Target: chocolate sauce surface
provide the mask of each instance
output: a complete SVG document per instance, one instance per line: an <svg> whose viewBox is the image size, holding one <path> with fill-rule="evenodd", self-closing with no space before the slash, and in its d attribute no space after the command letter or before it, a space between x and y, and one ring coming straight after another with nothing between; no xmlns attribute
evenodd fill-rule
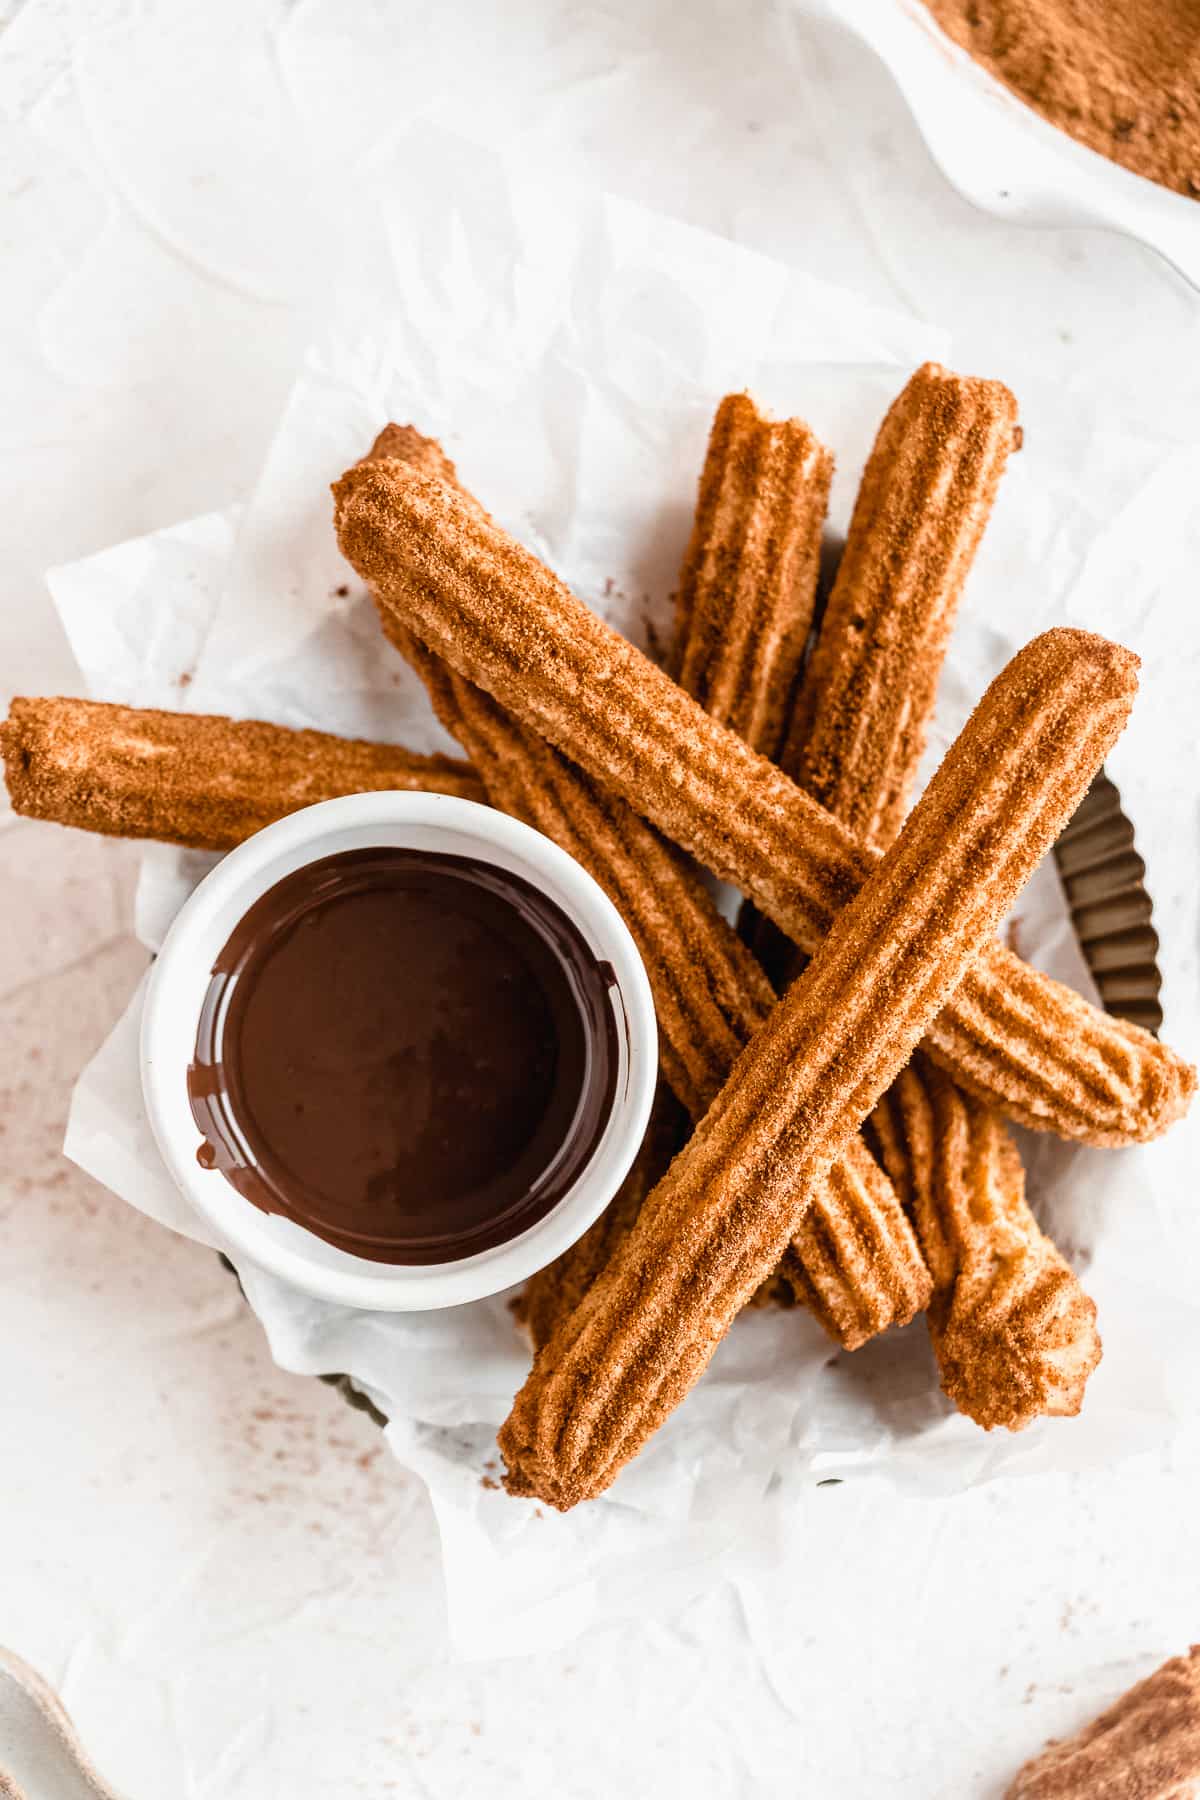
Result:
<svg viewBox="0 0 1200 1800"><path fill-rule="evenodd" d="M515 874L458 857L382 846L323 858L282 879L248 910L217 959L202 1010L188 1084L192 1112L204 1140L197 1156L261 1209L288 1217L338 1247L378 1262L428 1264L454 1260L510 1240L547 1214L577 1178L599 1142L611 1110L618 1073L618 1037L610 967L596 960L576 927L553 902Z"/></svg>

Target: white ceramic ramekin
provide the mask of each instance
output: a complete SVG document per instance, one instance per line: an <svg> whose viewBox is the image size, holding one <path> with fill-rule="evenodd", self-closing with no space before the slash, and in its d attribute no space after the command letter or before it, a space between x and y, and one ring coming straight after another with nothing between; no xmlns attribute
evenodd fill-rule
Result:
<svg viewBox="0 0 1200 1800"><path fill-rule="evenodd" d="M427 793L384 792L335 799L298 812L261 831L224 858L186 901L162 945L147 991L141 1034L142 1081L148 1115L162 1155L184 1195L215 1229L224 1245L305 1292L354 1307L394 1311L426 1310L460 1304L502 1291L550 1262L576 1241L609 1202L631 1164L646 1129L657 1073L657 1032L650 987L639 954L621 916L591 877L549 839L498 811L457 798ZM217 955L250 905L286 875L321 857L381 845L468 856L521 876L554 901L577 927L596 956L614 970L612 997L617 1022L618 1066L613 1110L592 1157L556 1207L514 1240L457 1261L427 1267L370 1262L331 1245L286 1218L264 1213L238 1193L219 1171L202 1168L196 1157L202 1139L191 1114L186 1084L199 1014Z"/></svg>

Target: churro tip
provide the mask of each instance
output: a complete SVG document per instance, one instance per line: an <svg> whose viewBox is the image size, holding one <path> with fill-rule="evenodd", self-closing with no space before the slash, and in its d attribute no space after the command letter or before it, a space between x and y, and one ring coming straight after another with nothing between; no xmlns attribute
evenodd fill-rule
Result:
<svg viewBox="0 0 1200 1800"><path fill-rule="evenodd" d="M919 366L905 384L904 392L910 392L915 388L945 384L956 387L968 386L979 394L989 396L997 409L1017 413L1018 403L1015 395L1007 384L995 378L965 375L931 359Z"/></svg>
<svg viewBox="0 0 1200 1800"><path fill-rule="evenodd" d="M402 456L385 456L352 464L332 486L335 526L344 553L349 554L347 543L364 549L377 544L381 550L394 549L395 538L413 526L410 510L421 505L436 506L451 514L470 512L461 491L453 484L446 471L454 467L447 462L434 473L425 459L419 465Z"/></svg>
<svg viewBox="0 0 1200 1800"><path fill-rule="evenodd" d="M1055 626L1033 638L1018 651L1007 667L1014 680L1009 689L1010 703L1018 709L1037 704L1040 696L1090 694L1097 725L1102 717L1112 720L1107 732L1109 749L1126 722L1138 689L1140 658L1130 649L1099 634L1070 626Z"/></svg>
<svg viewBox="0 0 1200 1800"><path fill-rule="evenodd" d="M372 476L374 464L365 461L353 465L331 484L331 492L333 497L335 524L340 530L344 516L355 500L357 494Z"/></svg>
<svg viewBox="0 0 1200 1800"><path fill-rule="evenodd" d="M449 499L454 492L445 483L417 471L396 458L359 463L351 467L332 485L335 530L342 553L368 585L376 586L395 573L397 543L407 534L408 526L401 509L407 489L440 488Z"/></svg>
<svg viewBox="0 0 1200 1800"><path fill-rule="evenodd" d="M1096 1307L1061 1257L1043 1241L1043 1255L1030 1258L1036 1272L1024 1294L1019 1274L999 1268L981 1296L972 1294L969 1276L960 1284L937 1326L931 1321L943 1390L958 1409L984 1430L1022 1431L1041 1417L1076 1417L1081 1411L1088 1382L1103 1357Z"/></svg>
<svg viewBox="0 0 1200 1800"><path fill-rule="evenodd" d="M412 472L400 459L369 456L349 466L331 486L335 502L335 516L339 516L371 491L383 492L393 486L397 471L406 478ZM395 464L394 470L386 467Z"/></svg>
<svg viewBox="0 0 1200 1800"><path fill-rule="evenodd" d="M1050 627L1030 640L1016 655L1013 661L1028 660L1049 654L1059 658L1072 657L1086 658L1127 672L1135 684L1141 658L1131 649L1098 633L1074 626L1060 625Z"/></svg>

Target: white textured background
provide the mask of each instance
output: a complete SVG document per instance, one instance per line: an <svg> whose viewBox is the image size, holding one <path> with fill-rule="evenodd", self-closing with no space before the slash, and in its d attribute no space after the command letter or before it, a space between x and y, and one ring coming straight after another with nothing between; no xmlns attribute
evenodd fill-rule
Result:
<svg viewBox="0 0 1200 1800"><path fill-rule="evenodd" d="M640 1795L989 1796L1048 1734L1069 1729L1200 1631L1199 1468L1141 1464L1080 1482L1046 1478L994 1486L959 1500L908 1502L854 1483L814 1493L783 1580L764 1599L717 1592L682 1616L604 1630L554 1658L453 1666L445 1649L436 1542L421 1492L385 1456L373 1428L318 1385L279 1374L214 1258L141 1220L60 1160L68 1088L131 988L143 958L129 938L130 852L0 817L5 929L0 937L0 1637L59 1685L100 1765L132 1800L191 1797ZM884 71L848 40L752 0L601 4L522 0L367 5L27 0L0 38L0 461L4 602L0 610L0 695L75 685L40 579L45 566L240 496L250 483L337 261L338 188L383 123L428 115L529 152L954 329L958 365L1011 379L1047 371L1112 416L1186 439L1200 434L1200 302L1145 251L1099 234L1033 233L997 225L960 203L934 171ZM1177 789L1182 879L1196 876L1195 743L1163 777ZM1166 596L1192 655L1199 635L1187 575Z"/></svg>

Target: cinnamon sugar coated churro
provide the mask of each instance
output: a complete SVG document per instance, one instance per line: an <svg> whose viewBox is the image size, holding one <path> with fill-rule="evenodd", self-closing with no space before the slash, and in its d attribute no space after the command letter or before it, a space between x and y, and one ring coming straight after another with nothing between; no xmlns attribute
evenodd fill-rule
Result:
<svg viewBox="0 0 1200 1800"><path fill-rule="evenodd" d="M708 716L664 674L581 603L536 559L438 480L420 476L393 460L351 468L335 488L337 525L343 552L387 607L438 653L700 858L719 876L739 886L805 949L811 951L872 866L875 857L783 775ZM1093 1142L1122 1143L1154 1137L1183 1112L1195 1085L1194 1070L1148 1034L1109 1018L993 944L986 945L929 1034L929 1050L977 1093L1025 1122Z"/></svg>
<svg viewBox="0 0 1200 1800"><path fill-rule="evenodd" d="M1070 1738L1051 1744L1024 1766L1006 1792L1005 1800L1184 1800L1200 1791L1200 1644L1184 1655L1172 1658L1145 1680L1134 1686L1097 1719Z"/></svg>
<svg viewBox="0 0 1200 1800"><path fill-rule="evenodd" d="M1101 1352L1095 1307L1064 1258L1039 1227L1026 1202L1020 1156L1001 1120L918 1054L873 1111L868 1129L879 1143L882 1162L909 1208L935 1287L928 1320L944 1389L955 1405L985 1428L1021 1429L1040 1416L1076 1415Z"/></svg>
<svg viewBox="0 0 1200 1800"><path fill-rule="evenodd" d="M745 395L732 395L718 408L700 481L696 517L681 577L672 660L682 686L701 706L765 754L774 754L789 714L781 703L792 693L815 598L820 542L833 461L798 420L772 426ZM931 1278L909 1232L899 1228L895 1191L869 1155L843 1156L817 1188L769 1291L779 1298L788 1292L816 1314L847 1348L854 1348L893 1323L903 1323L928 1302ZM773 451L778 462L790 447L793 482L766 487L763 468ZM797 523L803 532L803 583L798 606L796 597Z"/></svg>
<svg viewBox="0 0 1200 1800"><path fill-rule="evenodd" d="M932 1279L918 1242L890 1178L857 1132L821 1178L814 1183L803 1214L782 1257L772 1288L780 1298L780 1288L807 1308L845 1349L854 1350L891 1326L905 1324L928 1305L932 1296Z"/></svg>
<svg viewBox="0 0 1200 1800"><path fill-rule="evenodd" d="M1126 719L1136 681L1133 655L1088 633L1060 630L1033 640L991 685L895 843L840 916L820 950L751 1042L704 1121L644 1205L637 1223L600 1279L540 1353L500 1435L509 1488L565 1509L604 1490L699 1377L737 1310L770 1272L796 1225L795 1206L906 1061L931 1016L952 990L1073 808Z"/></svg>
<svg viewBox="0 0 1200 1800"><path fill-rule="evenodd" d="M925 366L911 379L890 410L867 466L841 566L786 739L800 784L816 783L832 811L883 847L893 838L917 769L962 583L987 519L1011 434L1014 404L1006 389ZM1028 1207L1021 1158L1001 1119L918 1053L878 1104L867 1127L916 1227L937 1290L927 1317L945 1391L977 1424L1020 1429L1039 1416L1077 1413L1100 1354L1095 1308L1067 1263L1041 1231Z"/></svg>
<svg viewBox="0 0 1200 1800"><path fill-rule="evenodd" d="M884 419L863 476L844 550L815 647L802 682L780 764L864 842L886 844L899 828L922 751L940 669L964 582L982 535L1015 436L1017 402L999 382L962 377L929 363L912 376Z"/></svg>
<svg viewBox="0 0 1200 1800"><path fill-rule="evenodd" d="M707 711L767 756L776 752L811 625L819 568L820 544L833 470L833 457L801 420L770 421L747 394L732 394L723 399L714 420L700 482L695 518L680 576L676 615L677 680Z"/></svg>
<svg viewBox="0 0 1200 1800"><path fill-rule="evenodd" d="M638 946L655 996L663 1071L679 1099L697 1119L719 1091L742 1047L770 1010L776 996L749 951L717 909L709 892L688 862L622 801L610 795L409 635L383 607L382 628L422 676L441 722L469 753L494 803L549 835L586 867L622 912ZM857 1137L818 1187L807 1219L783 1262L776 1292L800 1297L842 1347L853 1348L893 1323L904 1323L927 1304L932 1285L913 1232L883 1171ZM410 428L388 427L368 455L383 447L456 483L455 470L438 445ZM601 1240L610 1248L617 1235L610 1229Z"/></svg>
<svg viewBox="0 0 1200 1800"><path fill-rule="evenodd" d="M153 711L67 698L16 698L0 731L0 746L12 806L20 814L111 835L155 839L208 850L228 850L273 820L320 800L372 790L431 790L479 801L483 787L467 764L441 755L423 756L399 747L217 716Z"/></svg>

